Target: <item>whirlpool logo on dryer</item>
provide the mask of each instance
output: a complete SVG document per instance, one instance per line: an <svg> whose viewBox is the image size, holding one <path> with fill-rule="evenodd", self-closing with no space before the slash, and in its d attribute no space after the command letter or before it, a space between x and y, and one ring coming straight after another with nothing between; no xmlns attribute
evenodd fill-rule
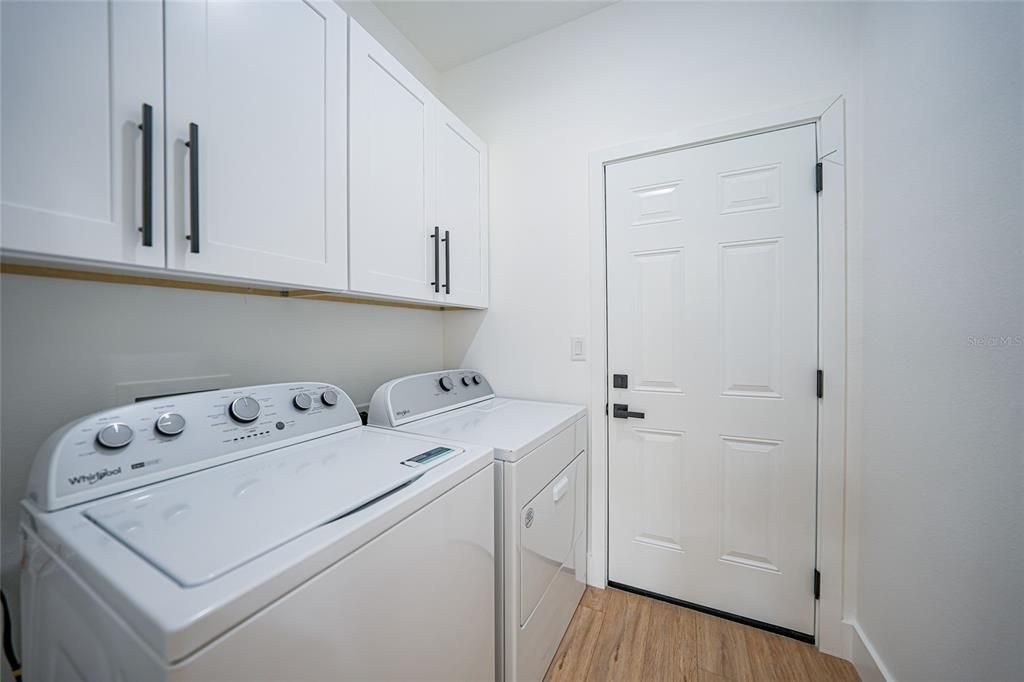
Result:
<svg viewBox="0 0 1024 682"><path fill-rule="evenodd" d="M92 485L110 476L120 475L123 469L119 466L113 469L108 468L104 468L97 471L77 476L69 477L68 481L70 485L77 485L85 483Z"/></svg>

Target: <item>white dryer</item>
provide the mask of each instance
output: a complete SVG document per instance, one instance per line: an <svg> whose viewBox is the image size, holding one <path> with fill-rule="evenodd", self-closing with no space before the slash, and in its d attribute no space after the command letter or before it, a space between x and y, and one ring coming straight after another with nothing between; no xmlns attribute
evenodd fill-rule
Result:
<svg viewBox="0 0 1024 682"><path fill-rule="evenodd" d="M25 547L22 582L24 672L28 682L83 680L335 680L488 679L494 676L493 456L491 449L363 426L351 400L338 387L320 383L293 383L224 390L152 400L101 412L70 424L47 439L35 461L21 523Z"/></svg>
<svg viewBox="0 0 1024 682"><path fill-rule="evenodd" d="M438 439L480 444L495 448L497 629L497 675L509 682L542 680L586 586L587 474L587 420L584 406L496 397L488 381L481 373L471 370L452 370L409 376L390 381L375 391L369 408L369 423Z"/></svg>

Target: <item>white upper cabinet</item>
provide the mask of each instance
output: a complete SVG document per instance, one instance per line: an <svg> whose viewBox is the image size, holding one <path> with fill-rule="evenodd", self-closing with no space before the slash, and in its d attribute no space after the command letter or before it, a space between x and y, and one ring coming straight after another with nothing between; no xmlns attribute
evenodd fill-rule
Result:
<svg viewBox="0 0 1024 682"><path fill-rule="evenodd" d="M434 274L440 263L435 258L433 173L427 171L434 167L434 99L427 89L420 83L353 20L350 24L350 66L349 79L350 129L349 163L350 183L350 222L349 229L351 256L350 288L356 291L430 301L442 289Z"/></svg>
<svg viewBox="0 0 1024 682"><path fill-rule="evenodd" d="M221 1L169 0L165 6L167 120L168 268L297 286L344 290L347 284L346 205L346 14L331 0L300 0L225 2Z"/></svg>
<svg viewBox="0 0 1024 682"><path fill-rule="evenodd" d="M484 144L354 21L350 21L350 131L349 140L350 206L350 289L360 292L471 307L486 307L488 300L487 205L487 152Z"/></svg>
<svg viewBox="0 0 1024 682"><path fill-rule="evenodd" d="M444 300L446 304L474 307L487 307L488 301L487 152L486 146L474 134L443 106L437 105L436 219L445 242L445 271L442 276Z"/></svg>
<svg viewBox="0 0 1024 682"><path fill-rule="evenodd" d="M37 2L6 0L0 4L2 32L2 235L0 245L8 252L160 267L165 263L163 207L163 89L162 6L156 2ZM139 129L145 120L149 129Z"/></svg>
<svg viewBox="0 0 1024 682"><path fill-rule="evenodd" d="M2 163L0 249L6 257L157 270L184 278L253 282L280 287L352 292L433 304L482 308L488 305L487 147L332 0L84 0L78 1L0 0L2 73Z"/></svg>

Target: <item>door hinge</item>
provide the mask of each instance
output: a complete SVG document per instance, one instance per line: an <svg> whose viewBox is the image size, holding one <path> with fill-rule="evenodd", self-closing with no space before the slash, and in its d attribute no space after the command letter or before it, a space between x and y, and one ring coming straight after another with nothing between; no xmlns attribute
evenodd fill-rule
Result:
<svg viewBox="0 0 1024 682"><path fill-rule="evenodd" d="M816 181L816 192L818 193L822 192L823 188L823 163L819 161L816 165L815 173Z"/></svg>
<svg viewBox="0 0 1024 682"><path fill-rule="evenodd" d="M814 592L814 596L815 600L820 600L820 588L821 576L819 570L815 569L814 574L813 586Z"/></svg>
<svg viewBox="0 0 1024 682"><path fill-rule="evenodd" d="M816 385L816 390L817 398L823 398L824 380L824 375L823 370L819 369L817 370Z"/></svg>

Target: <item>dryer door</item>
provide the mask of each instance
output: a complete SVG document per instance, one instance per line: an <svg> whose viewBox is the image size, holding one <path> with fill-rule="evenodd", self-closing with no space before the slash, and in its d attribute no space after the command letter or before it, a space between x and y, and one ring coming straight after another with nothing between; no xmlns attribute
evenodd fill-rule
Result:
<svg viewBox="0 0 1024 682"><path fill-rule="evenodd" d="M532 499L520 511L521 536L522 540L521 553L520 625L524 627L549 586L567 562L571 562L574 542L585 519L578 513L577 497L580 493L577 486L577 476L582 474L580 466L581 457L577 457L561 471Z"/></svg>

